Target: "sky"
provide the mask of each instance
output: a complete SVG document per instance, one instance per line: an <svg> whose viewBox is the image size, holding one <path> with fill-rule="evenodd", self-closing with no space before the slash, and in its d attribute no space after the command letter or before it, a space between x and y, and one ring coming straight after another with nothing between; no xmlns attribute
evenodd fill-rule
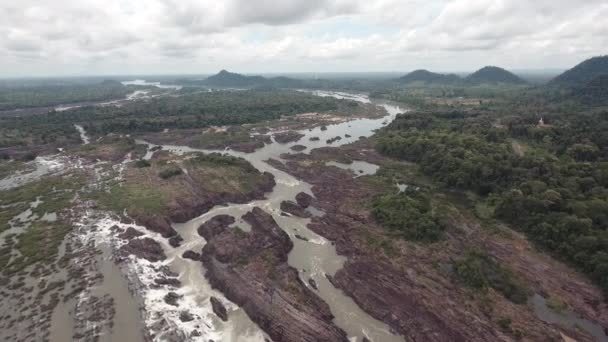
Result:
<svg viewBox="0 0 608 342"><path fill-rule="evenodd" d="M496 65L510 69L568 68L589 57L608 54L608 0L370 0L155 0L0 0L0 77L142 74L208 74L224 69L245 73L314 72L409 71L421 68L437 71L471 71L486 65Z"/></svg>

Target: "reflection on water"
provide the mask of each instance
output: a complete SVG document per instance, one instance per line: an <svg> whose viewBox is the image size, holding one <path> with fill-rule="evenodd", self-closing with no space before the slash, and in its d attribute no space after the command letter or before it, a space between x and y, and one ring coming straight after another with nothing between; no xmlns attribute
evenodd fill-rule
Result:
<svg viewBox="0 0 608 342"><path fill-rule="evenodd" d="M335 166L339 168L347 170L351 170L357 177L365 175L374 175L380 167L377 165L373 164L363 161L353 161L349 164L332 161L326 163L326 165L331 166Z"/></svg>
<svg viewBox="0 0 608 342"><path fill-rule="evenodd" d="M172 89L179 90L183 87L179 85L171 85L161 84L161 82L149 82L145 80L144 80L136 79L138 80L125 81L121 82L122 84L126 86L130 85L145 86L154 86L158 88L165 89Z"/></svg>
<svg viewBox="0 0 608 342"><path fill-rule="evenodd" d="M529 300L533 307L535 314L542 320L548 323L556 324L575 330L581 329L590 334L594 337L596 341L608 341L608 336L604 331L603 327L579 316L573 312L567 309L565 309L560 312L556 312L550 308L548 306L545 298L538 294L533 294L535 295Z"/></svg>

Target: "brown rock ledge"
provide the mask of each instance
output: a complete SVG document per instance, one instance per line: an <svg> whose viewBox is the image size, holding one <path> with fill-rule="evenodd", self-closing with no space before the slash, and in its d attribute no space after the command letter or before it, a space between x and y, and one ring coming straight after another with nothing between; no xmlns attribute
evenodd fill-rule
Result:
<svg viewBox="0 0 608 342"><path fill-rule="evenodd" d="M203 249L203 263L207 270L206 275L213 287L223 292L227 298L243 308L248 315L276 342L321 341L331 342L347 340L345 332L332 322L333 316L327 304L323 301L301 281L296 270L287 264L287 256L293 245L287 234L280 228L270 214L257 207L242 217L251 225L251 231L246 233L237 228L224 227L222 231L211 237Z"/></svg>

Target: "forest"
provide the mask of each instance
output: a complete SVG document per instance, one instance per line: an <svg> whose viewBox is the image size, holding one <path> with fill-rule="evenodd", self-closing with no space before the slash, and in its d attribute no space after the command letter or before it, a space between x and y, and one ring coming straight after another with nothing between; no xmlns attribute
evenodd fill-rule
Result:
<svg viewBox="0 0 608 342"><path fill-rule="evenodd" d="M377 135L376 149L387 156L418 163L424 173L430 176L445 188L474 192L478 202L490 209L492 219L510 224L514 229L524 232L540 248L573 265L596 281L608 293L608 151L608 110L600 107L592 108L579 107L574 113L568 101L549 104L552 93L548 90L545 95L523 96L516 101L487 101L485 105L471 106L449 106L434 104L421 110L401 115Z"/></svg>
<svg viewBox="0 0 608 342"><path fill-rule="evenodd" d="M52 106L80 102L101 101L113 99L124 98L129 92L134 91L129 87L124 86L119 82L109 80L94 84L41 84L17 86L4 85L0 85L0 111L22 108L41 107Z"/></svg>
<svg viewBox="0 0 608 342"><path fill-rule="evenodd" d="M201 128L216 125L230 125L252 123L279 118L283 115L292 115L297 113L336 110L339 104L346 101L315 96L301 92L286 90L265 91L261 90L227 91L191 92L174 96L166 96L148 99L144 101L133 101L120 106L91 106L62 111L52 111L46 114L18 117L0 117L0 147L36 144L58 143L78 139L78 135L73 126L80 123L91 135L104 135L108 133L129 133L161 131L167 129Z"/></svg>

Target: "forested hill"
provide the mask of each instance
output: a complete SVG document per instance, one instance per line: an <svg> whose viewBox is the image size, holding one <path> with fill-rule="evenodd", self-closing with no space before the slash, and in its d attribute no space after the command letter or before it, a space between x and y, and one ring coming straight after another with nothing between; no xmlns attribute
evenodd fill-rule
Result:
<svg viewBox="0 0 608 342"><path fill-rule="evenodd" d="M499 83L508 84L526 84L526 81L514 74L502 68L494 66L487 66L478 70L465 78L465 81L470 84L495 84Z"/></svg>
<svg viewBox="0 0 608 342"><path fill-rule="evenodd" d="M226 70L221 70L218 74L208 77L205 81L206 84L218 86L231 87L244 87L251 86L257 84L263 83L267 80L261 76L247 76L236 73L233 73Z"/></svg>
<svg viewBox="0 0 608 342"><path fill-rule="evenodd" d="M211 76L202 82L203 84L212 86L227 87L243 87L247 88L252 87L265 87L288 88L293 88L298 87L303 83L299 80L286 77L280 77L266 78L262 76L248 76L223 70L218 73L218 74Z"/></svg>
<svg viewBox="0 0 608 342"><path fill-rule="evenodd" d="M462 80L457 75L451 74L443 74L431 72L423 69L419 69L411 72L401 78L397 79L397 82L406 84L411 83L417 82L421 82L429 84L453 84Z"/></svg>
<svg viewBox="0 0 608 342"><path fill-rule="evenodd" d="M602 75L596 77L584 86L579 88L575 90L573 95L582 103L586 105L595 106L608 106L608 74Z"/></svg>
<svg viewBox="0 0 608 342"><path fill-rule="evenodd" d="M608 75L608 55L606 56L600 56L591 58L584 61L572 68L559 75L550 82L550 85L561 86L570 86L574 87L586 85L597 77L603 75Z"/></svg>

